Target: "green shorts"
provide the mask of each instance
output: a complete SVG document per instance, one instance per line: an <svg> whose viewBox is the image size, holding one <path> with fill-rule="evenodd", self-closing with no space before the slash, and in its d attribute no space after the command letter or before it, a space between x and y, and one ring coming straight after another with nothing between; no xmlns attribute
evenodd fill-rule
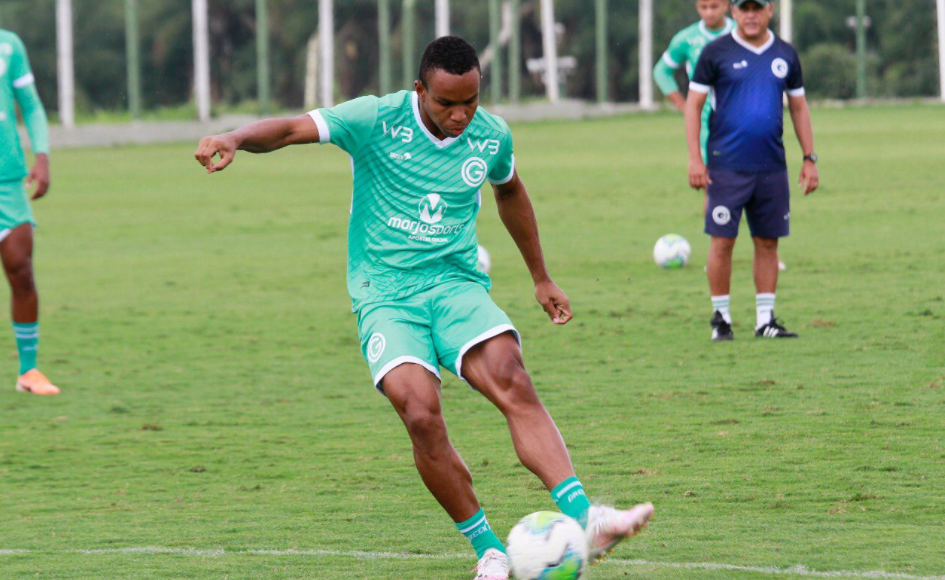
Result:
<svg viewBox="0 0 945 580"><path fill-rule="evenodd" d="M8 181L0 181L0 241L6 238L13 229L25 223L36 225L23 179Z"/></svg>
<svg viewBox="0 0 945 580"><path fill-rule="evenodd" d="M421 365L439 378L439 367L443 366L462 379L462 358L470 348L502 333L512 332L521 344L520 336L507 315L493 302L485 288L479 283L463 280L442 283L408 298L368 304L358 312L358 329L362 352L369 365L375 388L383 394L381 383L384 376L399 365L409 363Z"/></svg>

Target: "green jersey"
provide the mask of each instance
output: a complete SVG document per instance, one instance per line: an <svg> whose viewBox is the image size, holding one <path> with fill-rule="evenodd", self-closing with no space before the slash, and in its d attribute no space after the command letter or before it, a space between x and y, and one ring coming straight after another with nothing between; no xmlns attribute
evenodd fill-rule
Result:
<svg viewBox="0 0 945 580"><path fill-rule="evenodd" d="M27 174L25 161L17 127L15 104L19 103L31 139L33 151L37 153L48 153L48 130L45 113L36 93L34 80L24 45L18 36L12 32L0 29L0 181L8 181L20 179Z"/></svg>
<svg viewBox="0 0 945 580"><path fill-rule="evenodd" d="M687 75L691 78L703 49L710 42L724 35L729 34L735 29L735 22L727 17L725 25L721 30L709 30L701 20L677 33L673 38L668 48L658 64L655 79L662 92L667 95L680 90L671 72L686 64Z"/></svg>
<svg viewBox="0 0 945 580"><path fill-rule="evenodd" d="M489 278L477 269L476 219L481 203L481 188L487 180L494 184L508 183L515 173L511 132L504 121L480 108L461 136L439 140L421 122L418 98L415 92L403 91L382 97L366 96L329 108L310 112L318 128L321 142L335 144L350 155L353 174L353 194L349 220L347 285L354 312L371 303L408 297L450 280L470 280L489 288Z"/></svg>

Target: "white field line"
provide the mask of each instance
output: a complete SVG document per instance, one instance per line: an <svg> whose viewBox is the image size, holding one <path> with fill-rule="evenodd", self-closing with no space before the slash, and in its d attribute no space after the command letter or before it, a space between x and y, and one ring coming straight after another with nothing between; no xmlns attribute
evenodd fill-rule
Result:
<svg viewBox="0 0 945 580"><path fill-rule="evenodd" d="M278 550L256 549L237 550L178 548L150 546L78 550L46 550L0 549L0 555L22 555L52 553L61 553L87 555L137 555L175 555L213 557L241 555L323 557L341 557L367 560L378 559L407 560L468 560L472 557L467 553L418 554L410 553L330 550ZM833 571L814 570L800 564L792 567L750 566L708 562L667 562L619 559L611 558L602 562L604 566L643 567L691 570L750 572L772 575L797 576L807 577L894 580L945 580L945 575L922 575L878 570L868 571L837 570Z"/></svg>

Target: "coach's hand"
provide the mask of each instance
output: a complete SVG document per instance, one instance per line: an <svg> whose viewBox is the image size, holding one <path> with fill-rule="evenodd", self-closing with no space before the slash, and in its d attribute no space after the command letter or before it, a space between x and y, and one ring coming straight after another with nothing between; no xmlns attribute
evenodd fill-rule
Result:
<svg viewBox="0 0 945 580"><path fill-rule="evenodd" d="M50 184L50 176L48 154L41 153L36 156L35 162L27 178L27 187L32 187L35 182L36 188L31 197L32 200L36 200L42 197L48 192Z"/></svg>
<svg viewBox="0 0 945 580"><path fill-rule="evenodd" d="M819 186L819 172L816 166L816 164L810 161L804 161L800 175L799 186L803 187L805 196L815 191Z"/></svg>
<svg viewBox="0 0 945 580"><path fill-rule="evenodd" d="M689 182L691 187L695 189L706 189L708 185L712 184L707 167L701 158L699 159L694 159L689 161Z"/></svg>
<svg viewBox="0 0 945 580"><path fill-rule="evenodd" d="M569 300L565 293L552 281L547 280L537 283L535 292L536 298L548 315L554 324L561 325L565 324L573 318Z"/></svg>
<svg viewBox="0 0 945 580"><path fill-rule="evenodd" d="M208 174L225 169L233 160L237 150L237 145L236 140L227 134L202 138L194 155L198 163L205 167ZM219 155L220 160L214 164L214 156Z"/></svg>

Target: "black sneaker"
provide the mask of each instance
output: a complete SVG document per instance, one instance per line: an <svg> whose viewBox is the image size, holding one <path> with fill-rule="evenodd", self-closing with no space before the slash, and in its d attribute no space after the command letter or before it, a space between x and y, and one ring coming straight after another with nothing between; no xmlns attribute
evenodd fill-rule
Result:
<svg viewBox="0 0 945 580"><path fill-rule="evenodd" d="M734 337L731 325L727 322L725 320L720 312L716 311L711 321L712 331L711 339L714 341L727 341L734 340Z"/></svg>
<svg viewBox="0 0 945 580"><path fill-rule="evenodd" d="M755 337L774 338L798 338L798 334L789 331L783 326L779 320L774 317L774 313L773 311L771 320L768 324L756 329Z"/></svg>

